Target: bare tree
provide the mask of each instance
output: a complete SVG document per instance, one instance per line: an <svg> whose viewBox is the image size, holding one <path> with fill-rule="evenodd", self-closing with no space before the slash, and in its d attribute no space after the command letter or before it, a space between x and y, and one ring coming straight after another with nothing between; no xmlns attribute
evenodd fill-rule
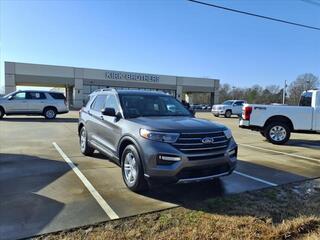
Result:
<svg viewBox="0 0 320 240"><path fill-rule="evenodd" d="M319 84L319 77L316 76L310 73L304 73L306 74L299 75L295 81L291 83L288 90L289 94L289 103L292 104L298 104L299 102L301 93L306 90L313 89L317 88Z"/></svg>

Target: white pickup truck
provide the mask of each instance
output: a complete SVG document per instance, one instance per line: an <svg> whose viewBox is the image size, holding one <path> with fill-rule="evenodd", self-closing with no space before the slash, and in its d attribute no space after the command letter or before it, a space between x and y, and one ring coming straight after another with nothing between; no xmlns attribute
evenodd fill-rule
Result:
<svg viewBox="0 0 320 240"><path fill-rule="evenodd" d="M310 133L320 134L320 90L310 90L304 92L301 96L299 106L275 105L266 105L246 104L243 106L242 119L240 120L239 127L259 131L270 142L274 144L284 144L290 139L291 132ZM320 136L319 141L320 143Z"/></svg>

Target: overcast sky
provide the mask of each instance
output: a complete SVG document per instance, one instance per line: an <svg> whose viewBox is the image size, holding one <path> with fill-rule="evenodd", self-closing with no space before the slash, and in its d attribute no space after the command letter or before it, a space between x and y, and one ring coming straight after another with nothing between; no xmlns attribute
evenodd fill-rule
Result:
<svg viewBox="0 0 320 240"><path fill-rule="evenodd" d="M261 85L280 84L286 79L292 82L299 74L310 72L320 76L320 31L316 31L268 21L195 4L184 0L126 1L0 1L1 35L1 78L3 78L3 61L10 61L86 67L174 75L219 78L222 82L237 86L249 86L256 83ZM305 24L320 27L320 5L313 4L300 0L233 0L206 0L212 3Z"/></svg>

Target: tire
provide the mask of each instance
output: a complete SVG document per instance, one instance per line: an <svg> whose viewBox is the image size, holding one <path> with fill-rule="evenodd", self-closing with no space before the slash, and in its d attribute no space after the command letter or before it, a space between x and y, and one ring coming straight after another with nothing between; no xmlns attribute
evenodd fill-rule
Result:
<svg viewBox="0 0 320 240"><path fill-rule="evenodd" d="M281 145L285 144L289 139L291 134L291 131L289 127L286 123L280 122L273 122L266 127L264 134L268 141L274 144Z"/></svg>
<svg viewBox="0 0 320 240"><path fill-rule="evenodd" d="M94 147L93 149L88 143L87 137L87 133L85 127L82 127L80 130L79 138L80 148L81 153L87 156L92 156L94 151Z"/></svg>
<svg viewBox="0 0 320 240"><path fill-rule="evenodd" d="M0 119L2 119L3 118L5 113L3 108L1 106L0 109Z"/></svg>
<svg viewBox="0 0 320 240"><path fill-rule="evenodd" d="M56 118L57 110L54 108L52 107L48 107L44 109L43 114L46 119L54 119Z"/></svg>
<svg viewBox="0 0 320 240"><path fill-rule="evenodd" d="M231 110L227 110L225 113L225 117L228 118L229 118L233 115L232 114Z"/></svg>
<svg viewBox="0 0 320 240"><path fill-rule="evenodd" d="M148 189L148 184L144 177L144 173L141 159L139 155L138 151L134 145L128 145L124 150L122 154L121 159L122 176L124 181L126 185L131 191L136 192L140 192L144 191Z"/></svg>

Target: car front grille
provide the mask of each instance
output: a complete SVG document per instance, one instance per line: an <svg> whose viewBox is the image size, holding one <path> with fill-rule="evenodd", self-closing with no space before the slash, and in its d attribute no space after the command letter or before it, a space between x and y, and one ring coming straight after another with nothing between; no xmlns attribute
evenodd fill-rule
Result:
<svg viewBox="0 0 320 240"><path fill-rule="evenodd" d="M216 131L218 132L198 133L184 133L180 134L179 138L176 143L171 144L180 151L187 155L188 159L192 161L195 160L207 160L216 158L224 156L224 154L228 146L230 140L226 138L223 131ZM215 141L208 143L203 143L202 140L206 138L210 138Z"/></svg>

